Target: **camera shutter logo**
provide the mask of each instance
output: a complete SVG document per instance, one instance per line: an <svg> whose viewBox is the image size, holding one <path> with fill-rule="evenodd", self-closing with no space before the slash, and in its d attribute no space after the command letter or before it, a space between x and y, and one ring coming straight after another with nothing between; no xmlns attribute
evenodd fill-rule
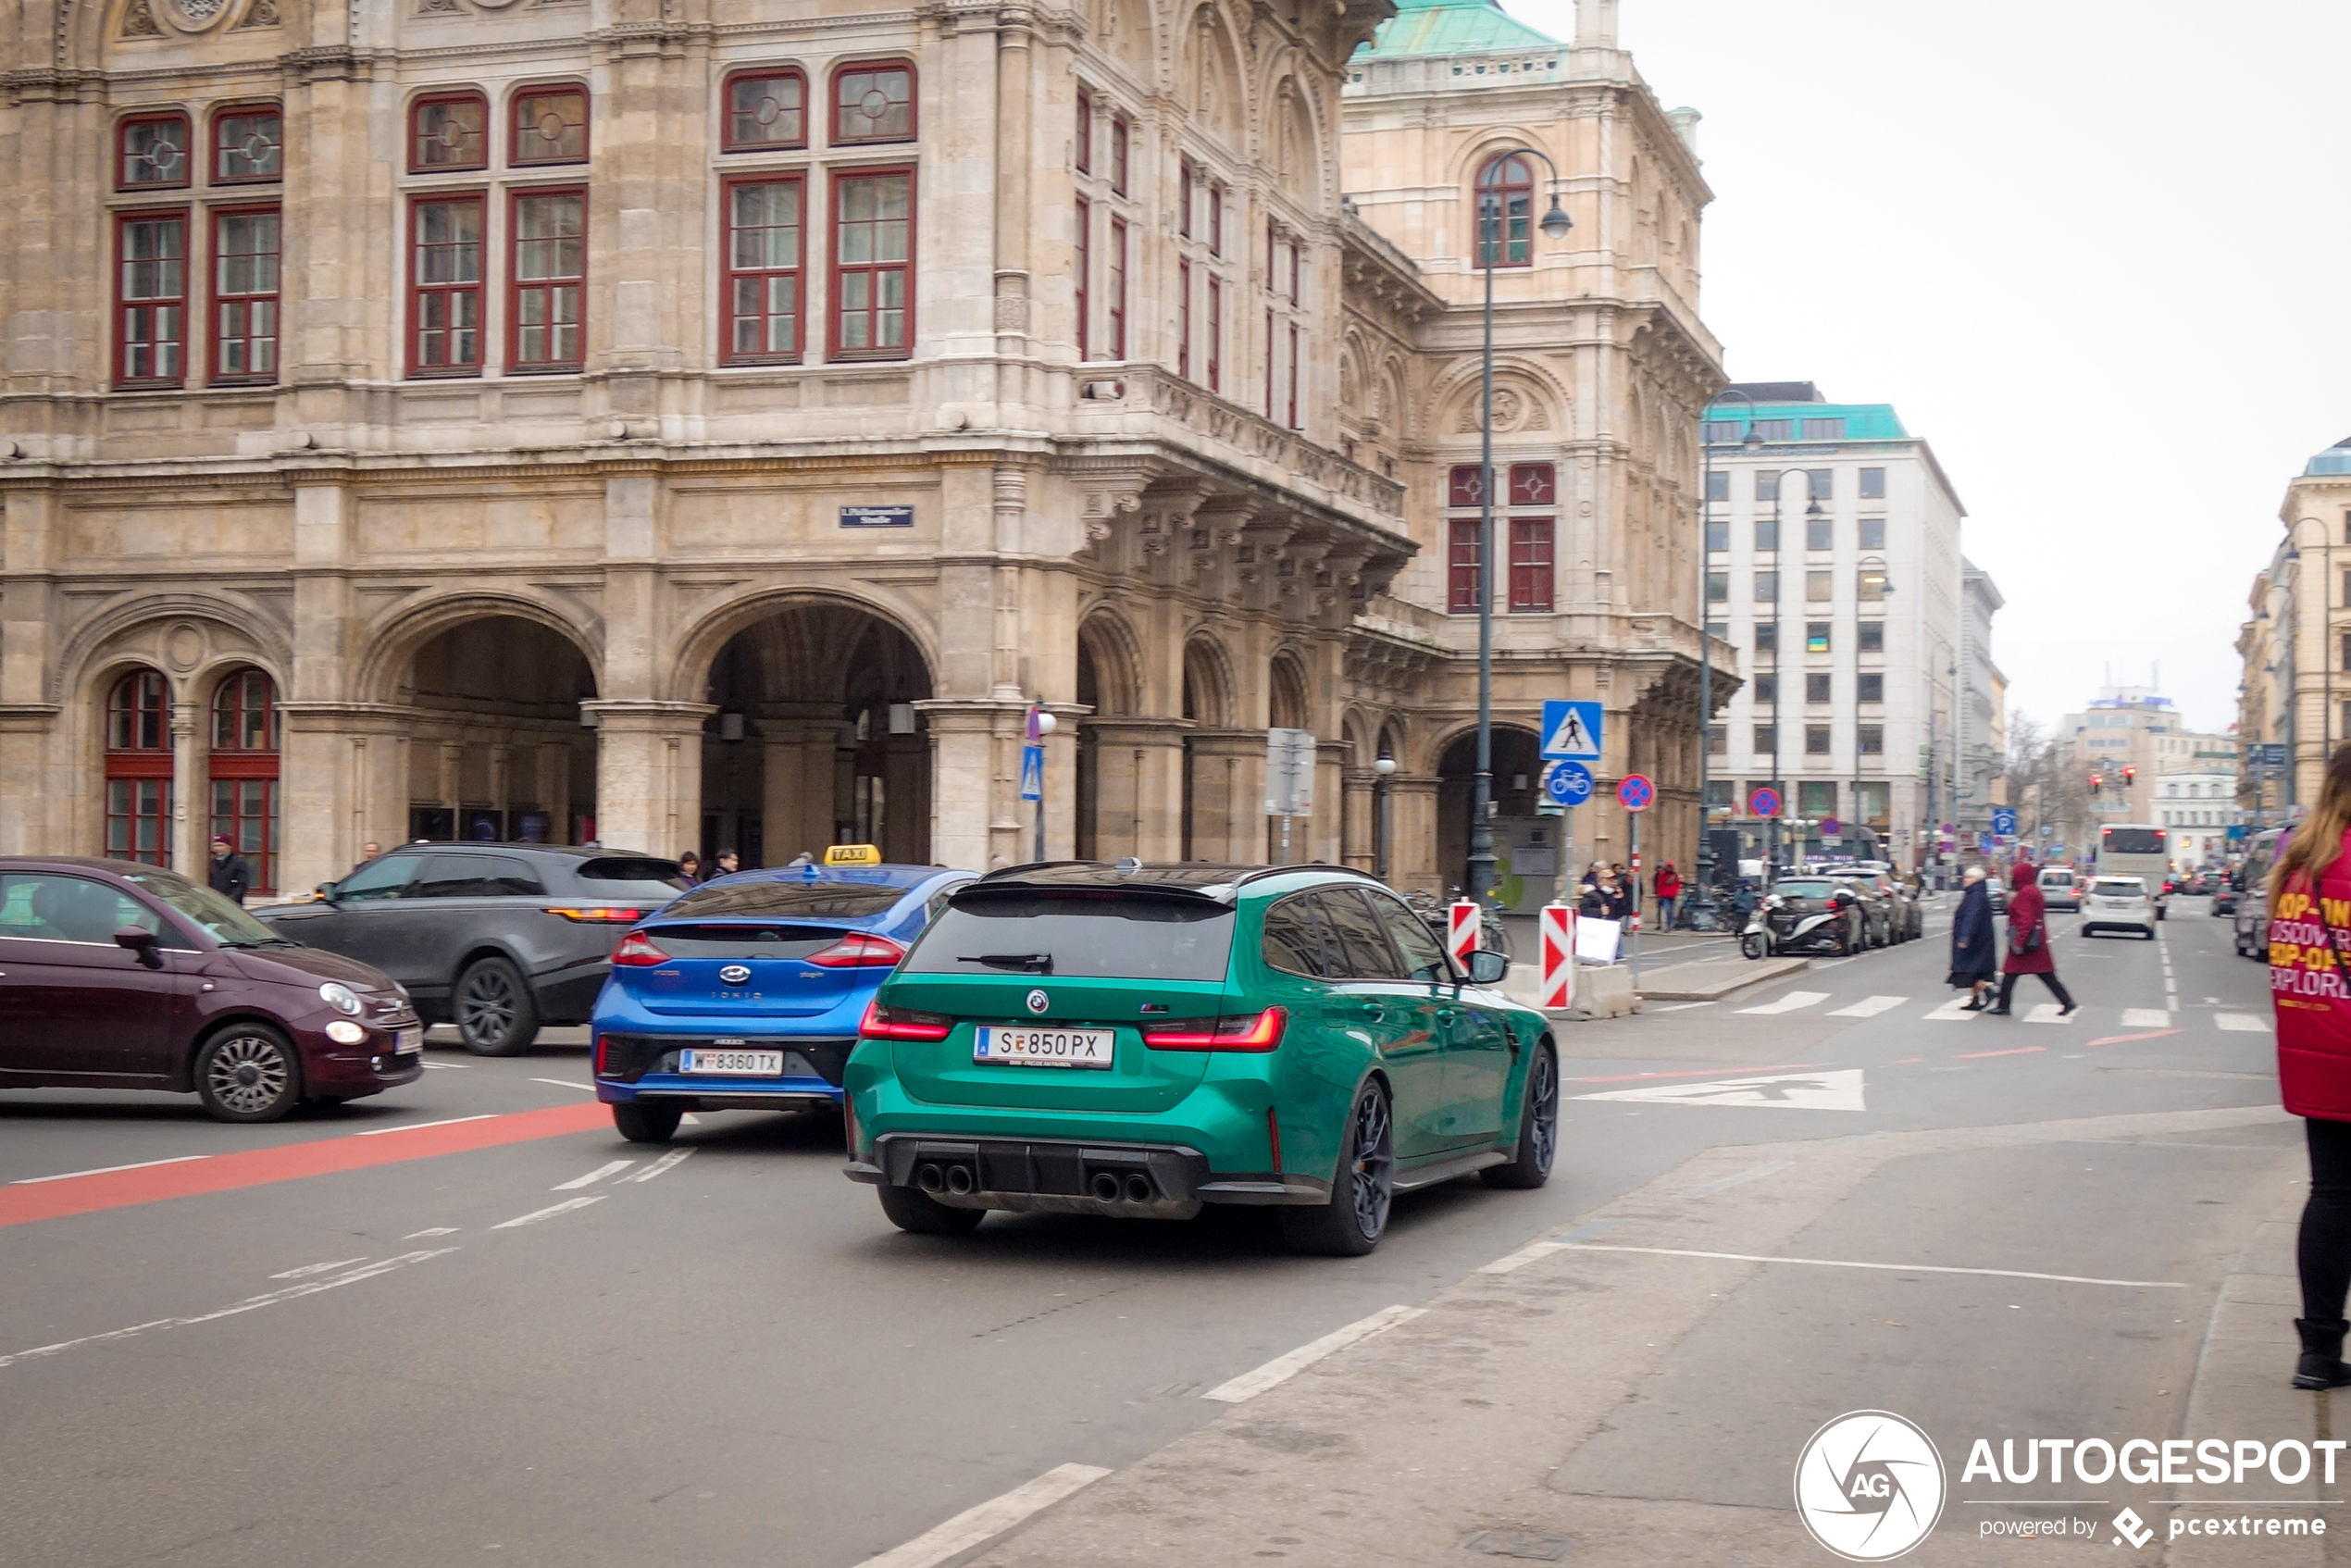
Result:
<svg viewBox="0 0 2351 1568"><path fill-rule="evenodd" d="M748 983L752 977L752 972L746 964L729 964L721 968L718 977L722 983L730 986L739 986Z"/></svg>
<svg viewBox="0 0 2351 1568"><path fill-rule="evenodd" d="M1040 1014L1046 1012L1051 1004L1049 996L1040 989L1033 989L1026 996L1026 1006L1032 1014Z"/></svg>
<svg viewBox="0 0 2351 1568"><path fill-rule="evenodd" d="M1794 1491L1799 1515L1815 1540L1835 1555L1857 1562L1883 1562L1905 1554L1931 1533L1947 1500L1947 1477L1938 1452L1923 1430L1903 1417L1881 1411L1859 1411L1838 1417L1820 1428L1805 1445L1796 1466Z"/></svg>

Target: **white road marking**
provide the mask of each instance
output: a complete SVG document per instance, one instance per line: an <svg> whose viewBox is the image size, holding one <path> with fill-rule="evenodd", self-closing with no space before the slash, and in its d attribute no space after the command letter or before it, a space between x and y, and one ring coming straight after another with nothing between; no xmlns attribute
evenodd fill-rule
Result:
<svg viewBox="0 0 2351 1568"><path fill-rule="evenodd" d="M1589 1243L1562 1244L1570 1250L1600 1251L1697 1258L1908 1273L1924 1273L2005 1277L2067 1283L2155 1288L2186 1288L2186 1283L2090 1277L2010 1270L1742 1254L1690 1250Z"/></svg>
<svg viewBox="0 0 2351 1568"><path fill-rule="evenodd" d="M1865 1111L1862 1068L1810 1073L1764 1076L1689 1083L1667 1083L1581 1095L1575 1099L1725 1106Z"/></svg>
<svg viewBox="0 0 2351 1568"><path fill-rule="evenodd" d="M2168 1009L2127 1008L2122 1011L2121 1022L2122 1027L2136 1028L2162 1028L2171 1027L2171 1014Z"/></svg>
<svg viewBox="0 0 2351 1568"><path fill-rule="evenodd" d="M269 1276L274 1279L287 1280L300 1278L330 1272L364 1263L367 1260L364 1256L344 1260L310 1264L274 1274Z"/></svg>
<svg viewBox="0 0 2351 1568"><path fill-rule="evenodd" d="M1781 1159L1764 1163L1686 1191L1682 1196L1686 1198L1702 1198L1767 1176L1792 1164L1790 1160Z"/></svg>
<svg viewBox="0 0 2351 1568"><path fill-rule="evenodd" d="M89 1176L147 1168L209 1158L205 1155L193 1154L53 1175L29 1178L21 1178L9 1185L32 1185Z"/></svg>
<svg viewBox="0 0 2351 1568"><path fill-rule="evenodd" d="M628 1169L638 1162L631 1159L614 1160L587 1174L554 1187L552 1190L574 1190L591 1186L599 1181Z"/></svg>
<svg viewBox="0 0 2351 1568"><path fill-rule="evenodd" d="M325 1279L316 1279L291 1286L211 1312L192 1316L168 1318L0 1356L0 1369L20 1362L47 1357L76 1348L128 1338L145 1333L182 1326L195 1325L324 1291L376 1276L411 1264L454 1252L454 1248L410 1252Z"/></svg>
<svg viewBox="0 0 2351 1568"><path fill-rule="evenodd" d="M1323 1337L1203 1393L1201 1398L1229 1403L1239 1403L1281 1384L1307 1367L1342 1349L1424 1313L1424 1309L1396 1304Z"/></svg>
<svg viewBox="0 0 2351 1568"><path fill-rule="evenodd" d="M532 1077L529 1081L593 1093L594 1089L593 1085L543 1077Z"/></svg>
<svg viewBox="0 0 2351 1568"><path fill-rule="evenodd" d="M1475 1273L1488 1275L1509 1274L1526 1264L1567 1248L1565 1243L1546 1240L1532 1243L1478 1268Z"/></svg>
<svg viewBox="0 0 2351 1568"><path fill-rule="evenodd" d="M689 1112L682 1114L680 1120L680 1126L699 1126L703 1125L701 1118L697 1114Z"/></svg>
<svg viewBox="0 0 2351 1568"><path fill-rule="evenodd" d="M591 1195L569 1200L496 1225L491 1228L514 1228L530 1225L553 1216L589 1206L603 1200L603 1195Z"/></svg>
<svg viewBox="0 0 2351 1568"><path fill-rule="evenodd" d="M456 1233L458 1227L446 1227L437 1226L424 1229L403 1238L403 1239L410 1239L430 1238Z"/></svg>
<svg viewBox="0 0 2351 1568"><path fill-rule="evenodd" d="M650 1181L670 1170L689 1158L696 1151L691 1149L671 1151L665 1153L642 1172L632 1177L623 1178L640 1183Z"/></svg>
<svg viewBox="0 0 2351 1568"><path fill-rule="evenodd" d="M470 1065L466 1064L426 1062L420 1064L428 1070L442 1070L461 1069Z"/></svg>
<svg viewBox="0 0 2351 1568"><path fill-rule="evenodd" d="M1865 1018L1872 1017L1907 1002L1910 999L1905 996L1872 995L1846 1007L1831 1011L1826 1016Z"/></svg>
<svg viewBox="0 0 2351 1568"><path fill-rule="evenodd" d="M1981 1010L1969 1010L1966 1005L1969 999L1965 994L1957 994L1922 1016L1924 1021L1972 1022L1981 1015Z"/></svg>
<svg viewBox="0 0 2351 1568"><path fill-rule="evenodd" d="M1714 1001L1698 1001L1656 1005L1644 1004L1644 1011L1650 1013L1661 1013L1693 1009L1717 1005Z"/></svg>
<svg viewBox="0 0 2351 1568"><path fill-rule="evenodd" d="M1737 1010L1744 1014L1779 1014L1811 1006L1829 998L1829 993L1824 993L1797 990L1786 994L1773 1002Z"/></svg>
<svg viewBox="0 0 2351 1568"><path fill-rule="evenodd" d="M957 1515L923 1535L862 1562L856 1568L929 1568L961 1555L1113 1472L1107 1468L1067 1462L1001 1496Z"/></svg>
<svg viewBox="0 0 2351 1568"><path fill-rule="evenodd" d="M495 1114L480 1114L475 1115L464 1116L417 1124L411 1124L363 1130L352 1136L373 1136L423 1129L484 1119L491 1119Z"/></svg>
<svg viewBox="0 0 2351 1568"><path fill-rule="evenodd" d="M2223 1013L2215 1015L2215 1023L2220 1030L2237 1032L2270 1032L2270 1026L2268 1021L2257 1015L2251 1014Z"/></svg>
<svg viewBox="0 0 2351 1568"><path fill-rule="evenodd" d="M2028 1024L2063 1024L2072 1022L2070 1018L2061 1015L2062 1010L2059 1004L2054 1002L2043 1002L2034 1005L2023 1015L2021 1022Z"/></svg>

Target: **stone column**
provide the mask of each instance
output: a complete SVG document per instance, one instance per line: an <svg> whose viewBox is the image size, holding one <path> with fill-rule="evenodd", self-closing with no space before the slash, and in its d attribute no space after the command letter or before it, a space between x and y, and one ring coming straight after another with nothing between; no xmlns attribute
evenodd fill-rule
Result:
<svg viewBox="0 0 2351 1568"><path fill-rule="evenodd" d="M818 855L832 840L840 807L837 796L836 756L844 725L835 710L821 704L778 703L765 706L758 725L763 747L763 833L767 864L779 866L803 852Z"/></svg>
<svg viewBox="0 0 2351 1568"><path fill-rule="evenodd" d="M663 855L675 854L681 845L700 842L701 828L702 726L713 704L608 699L585 702L583 708L596 716L598 730L596 840L607 846Z"/></svg>
<svg viewBox="0 0 2351 1568"><path fill-rule="evenodd" d="M1424 888L1443 892L1437 864L1437 812L1439 786L1436 778L1408 778L1400 773L1390 778L1394 832L1390 844L1390 879L1398 886Z"/></svg>
<svg viewBox="0 0 2351 1568"><path fill-rule="evenodd" d="M1193 859L1250 865L1265 863L1270 837L1263 809L1265 737L1263 730L1196 730L1193 735L1192 852ZM1294 857L1301 830L1311 831L1311 819L1300 819L1291 826Z"/></svg>
<svg viewBox="0 0 2351 1568"><path fill-rule="evenodd" d="M281 893L304 892L327 880L339 878L357 863L366 841L393 846L407 838L409 786L407 733L414 711L392 704L281 701L282 732L279 792L281 853L279 885Z"/></svg>
<svg viewBox="0 0 2351 1568"><path fill-rule="evenodd" d="M1294 853L1298 859L1311 859L1328 864L1342 864L1342 842L1346 830L1347 790L1345 763L1351 748L1343 740L1322 740L1318 742L1314 788L1314 809L1311 822L1311 842L1300 847L1294 836Z"/></svg>
<svg viewBox="0 0 2351 1568"><path fill-rule="evenodd" d="M1097 853L1104 860L1132 855L1150 864L1180 859L1184 738L1194 727L1185 720L1117 718L1088 721L1094 741L1096 762L1094 815Z"/></svg>
<svg viewBox="0 0 2351 1568"><path fill-rule="evenodd" d="M79 726L60 722L61 707L48 700L48 636L57 597L52 576L54 492L44 487L11 487L0 495L0 560L7 569L0 578L0 854L98 849L96 835L79 842L71 832L70 802L97 799L104 787L79 757L53 776L53 760L68 747ZM57 117L44 112L37 122L48 129ZM19 313L20 329L30 319Z"/></svg>
<svg viewBox="0 0 2351 1568"><path fill-rule="evenodd" d="M204 881L209 854L209 792L205 765L205 750L200 739L200 728L205 716L202 703L186 699L186 682L174 679L170 720L173 752L173 805L170 828L170 867L193 880Z"/></svg>
<svg viewBox="0 0 2351 1568"><path fill-rule="evenodd" d="M1025 704L981 700L930 699L914 704L926 715L932 743L933 861L951 866L979 870L1032 860L1033 816L1016 798L1018 760Z"/></svg>
<svg viewBox="0 0 2351 1568"><path fill-rule="evenodd" d="M1342 774L1341 818L1343 828L1339 851L1343 864L1368 872L1375 871L1377 857L1378 815L1377 774L1367 768L1348 768Z"/></svg>

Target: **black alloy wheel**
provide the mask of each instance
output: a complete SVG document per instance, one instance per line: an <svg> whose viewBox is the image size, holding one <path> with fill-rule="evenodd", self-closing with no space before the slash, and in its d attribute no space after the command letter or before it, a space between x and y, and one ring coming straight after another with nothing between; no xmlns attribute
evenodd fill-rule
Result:
<svg viewBox="0 0 2351 1568"><path fill-rule="evenodd" d="M264 1123L282 1119L302 1101L302 1082L299 1060L286 1037L267 1025L238 1023L217 1034L200 1052L194 1066L195 1086L202 1104L215 1119L234 1123Z"/></svg>
<svg viewBox="0 0 2351 1568"><path fill-rule="evenodd" d="M463 1043L470 1052L487 1056L514 1056L529 1052L540 1028L535 1001L516 967L505 958L493 956L479 960L463 971L455 989L454 1011Z"/></svg>
<svg viewBox="0 0 2351 1568"><path fill-rule="evenodd" d="M1331 1256L1362 1256L1375 1249L1385 1232L1392 1207L1394 1169L1392 1116L1386 1092L1375 1083L1364 1085L1350 1113L1342 1154L1329 1201L1310 1207L1283 1207L1277 1211L1286 1241L1297 1251Z"/></svg>
<svg viewBox="0 0 2351 1568"><path fill-rule="evenodd" d="M1481 1171L1481 1180L1489 1188L1507 1189L1533 1189L1546 1184L1556 1156L1561 1086L1555 1054L1549 1042L1537 1046L1528 1071L1518 1144L1511 1163Z"/></svg>

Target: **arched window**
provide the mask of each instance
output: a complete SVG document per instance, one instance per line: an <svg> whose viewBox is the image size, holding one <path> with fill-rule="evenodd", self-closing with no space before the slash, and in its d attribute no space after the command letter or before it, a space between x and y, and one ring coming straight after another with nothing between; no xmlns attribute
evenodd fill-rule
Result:
<svg viewBox="0 0 2351 1568"><path fill-rule="evenodd" d="M143 668L123 676L112 688L106 703L105 787L106 792L105 851L109 857L159 865L170 865L173 763L169 686L161 672Z"/></svg>
<svg viewBox="0 0 2351 1568"><path fill-rule="evenodd" d="M280 723L272 678L263 670L249 667L230 673L215 690L211 706L209 779L211 801L207 837L226 836L248 865L254 892L274 892L279 835Z"/></svg>
<svg viewBox="0 0 2351 1568"><path fill-rule="evenodd" d="M1535 180L1532 166L1523 156L1509 155L1489 160L1480 170L1474 185L1474 235L1478 266L1486 266L1490 248L1492 266L1520 267L1531 264L1532 207Z"/></svg>

